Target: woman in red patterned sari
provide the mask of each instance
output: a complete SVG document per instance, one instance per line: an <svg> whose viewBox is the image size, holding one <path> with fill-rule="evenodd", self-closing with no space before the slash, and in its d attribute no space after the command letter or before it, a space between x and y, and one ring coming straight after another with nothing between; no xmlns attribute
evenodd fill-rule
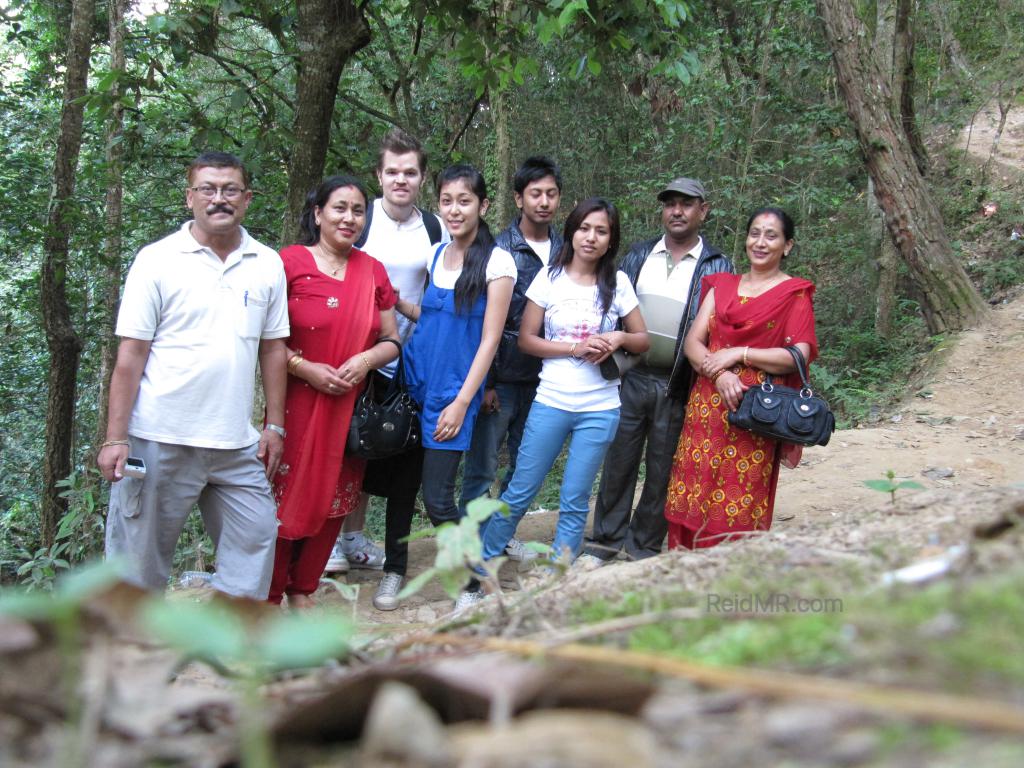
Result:
<svg viewBox="0 0 1024 768"><path fill-rule="evenodd" d="M398 337L393 307L397 299L382 264L353 246L366 224L367 196L359 181L347 176L331 176L310 193L301 215L299 244L281 250L287 280L290 329L284 452L272 484L280 523L269 601L278 604L287 593L290 607L309 606L345 516L357 505L365 463L344 453L355 401L368 374L398 357L398 345L384 339Z"/></svg>
<svg viewBox="0 0 1024 768"><path fill-rule="evenodd" d="M794 224L787 214L778 208L761 208L748 220L746 246L751 269L743 275L720 273L703 278L702 301L696 319L685 340L684 352L699 375L688 400L684 427L674 459L665 513L669 523L669 547L710 547L736 534L770 529L780 462L794 467L799 458L799 447L780 443L731 426L726 416L737 408L746 389L761 384L767 372L791 385L799 387L799 378L786 346L797 345L809 363L818 355L812 302L814 284L781 272L781 262L794 245Z"/></svg>

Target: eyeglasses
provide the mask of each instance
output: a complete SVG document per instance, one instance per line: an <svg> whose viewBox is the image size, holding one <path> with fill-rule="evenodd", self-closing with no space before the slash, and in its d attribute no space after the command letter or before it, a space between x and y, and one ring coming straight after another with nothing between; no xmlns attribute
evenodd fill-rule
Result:
<svg viewBox="0 0 1024 768"><path fill-rule="evenodd" d="M189 188L203 199L211 200L215 198L219 192L225 200L231 201L238 199L246 190L246 188L230 185L222 187L218 187L207 184Z"/></svg>

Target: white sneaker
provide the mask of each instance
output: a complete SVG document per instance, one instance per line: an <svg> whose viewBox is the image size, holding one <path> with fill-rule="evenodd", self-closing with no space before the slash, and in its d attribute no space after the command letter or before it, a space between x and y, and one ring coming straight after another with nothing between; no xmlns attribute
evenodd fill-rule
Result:
<svg viewBox="0 0 1024 768"><path fill-rule="evenodd" d="M210 587L212 582L213 574L201 571L186 571L181 574L179 581L179 585L183 588L199 588Z"/></svg>
<svg viewBox="0 0 1024 768"><path fill-rule="evenodd" d="M325 568L325 573L347 573L350 569L350 564L343 551L341 537L335 543L328 561Z"/></svg>
<svg viewBox="0 0 1024 768"><path fill-rule="evenodd" d="M464 590L459 595L455 603L452 616L456 616L470 611L485 598L482 591L474 591Z"/></svg>
<svg viewBox="0 0 1024 768"><path fill-rule="evenodd" d="M352 541L346 541L343 533L339 540L344 556L352 568L379 570L383 568L385 557L385 551L361 534Z"/></svg>
<svg viewBox="0 0 1024 768"><path fill-rule="evenodd" d="M590 553L583 553L573 562L573 569L584 572L596 570L609 564L613 558L606 560Z"/></svg>
<svg viewBox="0 0 1024 768"><path fill-rule="evenodd" d="M523 542L513 537L509 541L505 548L504 552L508 559L515 562L528 562L537 559L539 553L525 547Z"/></svg>
<svg viewBox="0 0 1024 768"><path fill-rule="evenodd" d="M403 583L403 579L402 575L396 573L386 572L383 575L373 600L374 607L381 611L389 611L394 610L399 606L398 594L400 591Z"/></svg>

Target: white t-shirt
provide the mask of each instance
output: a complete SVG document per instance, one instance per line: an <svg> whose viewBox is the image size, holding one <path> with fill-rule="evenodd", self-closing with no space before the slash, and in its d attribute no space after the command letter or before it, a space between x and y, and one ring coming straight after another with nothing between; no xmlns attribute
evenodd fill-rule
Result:
<svg viewBox="0 0 1024 768"><path fill-rule="evenodd" d="M260 436L251 424L255 374L260 339L286 338L289 334L286 280L280 255L251 238L243 227L240 246L224 260L192 238L189 222L172 235L141 249L128 272L115 331L118 336L152 341L129 424L129 435L170 444L233 450L254 444Z"/></svg>
<svg viewBox="0 0 1024 768"><path fill-rule="evenodd" d="M517 278L517 270L514 259L509 252L498 247L494 247L487 264L485 274L487 283L502 277L511 277L514 282ZM433 283L439 288L453 290L463 269L449 270L444 267L444 252L438 256L436 266L433 273ZM434 261L434 257L437 246L435 245L424 252L426 269L429 270Z"/></svg>
<svg viewBox="0 0 1024 768"><path fill-rule="evenodd" d="M535 241L524 237L524 240L541 260L543 264L547 265L550 261L551 241L550 239L543 241Z"/></svg>
<svg viewBox="0 0 1024 768"><path fill-rule="evenodd" d="M552 280L549 268L542 268L526 292L526 297L544 309L544 336L547 340L572 343L584 341L592 335L614 329L616 322L638 306L638 301L628 277L620 270L616 275L616 289L607 315L603 315L597 286L578 285L562 270ZM551 407L573 412L608 410L619 407L618 380L605 380L596 364L578 358L544 358L535 400Z"/></svg>
<svg viewBox="0 0 1024 768"><path fill-rule="evenodd" d="M686 307L697 262L703 250L703 240L699 237L695 246L675 265L663 237L654 247L642 266L638 277L636 289L642 313L646 323L650 340L650 348L643 358L644 364L655 368L670 369L674 366L677 338L682 317Z"/></svg>
<svg viewBox="0 0 1024 768"><path fill-rule="evenodd" d="M381 262L386 268L390 282L402 298L418 305L421 301L426 279L422 256L423 251L431 246L429 234L423 222L422 216L436 216L430 212L414 213L408 220L401 222L392 219L383 208L383 198L378 198L372 203L374 209L365 244L360 248ZM404 343L408 341L414 326L406 317L397 314L398 338ZM380 370L387 376L393 376L396 363L393 362ZM441 242L450 242L450 236L441 223Z"/></svg>

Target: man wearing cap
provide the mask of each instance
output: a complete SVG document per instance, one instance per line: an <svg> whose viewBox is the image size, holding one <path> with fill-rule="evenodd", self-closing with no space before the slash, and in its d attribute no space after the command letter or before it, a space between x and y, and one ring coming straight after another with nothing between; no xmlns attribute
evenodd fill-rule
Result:
<svg viewBox="0 0 1024 768"><path fill-rule="evenodd" d="M683 341L698 311L701 279L708 274L733 271L731 261L701 237L700 229L710 210L701 181L678 177L657 194L662 207L663 235L633 244L619 266L633 283L652 344L637 366L623 375L620 392L621 406L619 425L604 466L595 510L592 534L581 558L585 567L596 567L612 561L623 547L630 559L641 559L659 554L667 529L664 508L672 459L683 423L686 401L695 375L683 352ZM631 515L637 480L646 442L646 474L640 501Z"/></svg>

